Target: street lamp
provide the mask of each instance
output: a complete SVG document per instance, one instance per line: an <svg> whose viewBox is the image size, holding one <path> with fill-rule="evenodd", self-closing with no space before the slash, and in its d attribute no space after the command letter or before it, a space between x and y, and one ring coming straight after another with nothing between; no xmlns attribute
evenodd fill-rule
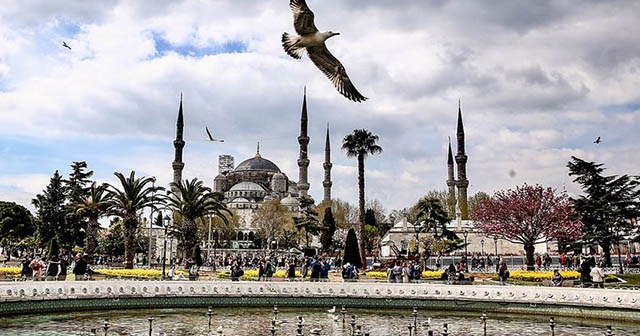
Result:
<svg viewBox="0 0 640 336"><path fill-rule="evenodd" d="M494 242L495 252L496 259L498 257L498 253L497 244L498 238L499 237L495 236L493 238Z"/></svg>
<svg viewBox="0 0 640 336"><path fill-rule="evenodd" d="M162 276L163 280L165 278L166 258L166 242L167 232L170 225L171 218L167 215L166 214L162 223L164 228L164 238L163 247L162 268Z"/></svg>
<svg viewBox="0 0 640 336"><path fill-rule="evenodd" d="M466 262L464 264L465 268L465 271L468 271L467 262L467 241L468 231L466 230L463 231L464 243L465 250L464 259L462 259Z"/></svg>
<svg viewBox="0 0 640 336"><path fill-rule="evenodd" d="M481 242L481 255L485 256L484 255L484 243L485 243L484 239L481 239L480 244Z"/></svg>
<svg viewBox="0 0 640 336"><path fill-rule="evenodd" d="M151 177L152 185L152 201L150 214L149 221L149 236L148 253L147 257L149 268L151 267L152 249L152 230L153 220L154 206L153 202L155 202L155 185L156 179L155 177Z"/></svg>

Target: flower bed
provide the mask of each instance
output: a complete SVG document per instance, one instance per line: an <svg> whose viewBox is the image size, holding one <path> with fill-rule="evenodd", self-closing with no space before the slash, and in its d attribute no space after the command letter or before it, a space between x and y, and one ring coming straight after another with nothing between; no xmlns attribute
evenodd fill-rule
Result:
<svg viewBox="0 0 640 336"><path fill-rule="evenodd" d="M244 270L244 274L241 278L242 280L257 281L258 279L258 270L252 269ZM278 270L271 276L274 278L286 278L287 272L284 270ZM220 279L230 279L231 277L230 272L219 272L216 276ZM300 278L302 274L298 271L296 271L296 278Z"/></svg>
<svg viewBox="0 0 640 336"><path fill-rule="evenodd" d="M108 278L124 278L147 279L157 279L162 278L162 271L154 269L100 269L94 272L94 274L100 274L104 275ZM183 270L180 270L176 272L183 275L187 277L187 272Z"/></svg>
<svg viewBox="0 0 640 336"><path fill-rule="evenodd" d="M21 273L21 268L19 267L14 267L2 266L4 267L0 267L0 274L1 274L8 278L13 278L20 277Z"/></svg>

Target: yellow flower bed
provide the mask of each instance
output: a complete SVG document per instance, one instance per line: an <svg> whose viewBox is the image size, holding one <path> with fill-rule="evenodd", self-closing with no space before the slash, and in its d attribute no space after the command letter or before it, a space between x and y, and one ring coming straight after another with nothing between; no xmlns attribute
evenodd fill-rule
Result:
<svg viewBox="0 0 640 336"><path fill-rule="evenodd" d="M126 278L141 278L145 279L152 278L162 278L162 271L154 269L100 269L95 271L95 273L106 275L107 277ZM185 276L189 273L183 270L178 270L177 273Z"/></svg>
<svg viewBox="0 0 640 336"><path fill-rule="evenodd" d="M421 274L421 279L424 280L439 280L444 272L445 271L423 271ZM386 272L380 271L370 271L366 273L367 278L369 278L381 280L386 280L387 274Z"/></svg>
<svg viewBox="0 0 640 336"><path fill-rule="evenodd" d="M510 272L510 278L517 280L532 282L541 282L544 280L550 280L553 275L553 271L533 271L515 270ZM560 271L560 273L564 279L569 280L575 280L580 278L580 273L576 271ZM495 275L493 279L497 279L497 275Z"/></svg>
<svg viewBox="0 0 640 336"><path fill-rule="evenodd" d="M19 277L21 273L21 268L19 267L11 267L3 266L5 267L0 267L0 274L4 274L8 277Z"/></svg>

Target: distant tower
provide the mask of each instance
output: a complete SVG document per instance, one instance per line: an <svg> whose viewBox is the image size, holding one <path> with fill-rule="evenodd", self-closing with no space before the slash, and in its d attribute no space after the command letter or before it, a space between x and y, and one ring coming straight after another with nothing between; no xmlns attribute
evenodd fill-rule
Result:
<svg viewBox="0 0 640 336"><path fill-rule="evenodd" d="M184 126L183 117L182 94L181 95L179 109L177 120L177 125L176 138L173 142L175 150L174 160L172 164L173 170L173 182L177 184L182 180L182 172L184 167L184 163L182 162L183 150L185 143L183 139L183 130ZM176 188L172 188L172 191L176 192Z"/></svg>
<svg viewBox="0 0 640 336"><path fill-rule="evenodd" d="M307 155L309 139L307 130L308 130L307 124L308 122L307 114L306 95L306 86L304 92L301 120L301 126L300 133L298 140L300 147L299 159L297 161L299 168L299 179L297 186L299 193L299 197L306 196L308 195L309 184L307 179L308 173L309 160Z"/></svg>
<svg viewBox="0 0 640 336"><path fill-rule="evenodd" d="M465 221L469 216L467 200L467 188L469 184L466 175L466 163L468 158L465 152L465 140L461 109L459 100L459 106L457 126L457 154L455 155L455 159L457 166L457 177L456 184L458 191L458 202L462 217Z"/></svg>
<svg viewBox="0 0 640 336"><path fill-rule="evenodd" d="M325 145L325 161L323 165L324 171L324 178L323 182L324 192L323 202L331 202L331 188L332 184L331 177L331 171L332 165L330 155L330 143L329 130L329 126L327 125Z"/></svg>
<svg viewBox="0 0 640 336"><path fill-rule="evenodd" d="M446 183L448 187L447 211L451 219L455 216L456 204L456 193L455 191L456 183L454 175L454 162L451 145L451 141L449 138L448 153L447 163L448 169L448 175Z"/></svg>

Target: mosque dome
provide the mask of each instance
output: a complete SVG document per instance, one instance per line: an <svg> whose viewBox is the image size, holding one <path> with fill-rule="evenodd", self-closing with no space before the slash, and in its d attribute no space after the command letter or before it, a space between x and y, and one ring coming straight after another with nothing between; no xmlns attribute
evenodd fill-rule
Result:
<svg viewBox="0 0 640 336"><path fill-rule="evenodd" d="M242 171L253 171L257 170L274 172L279 173L281 172L277 165L271 161L267 159L261 157L261 156L258 152L254 157L246 160L242 162L233 170L237 172Z"/></svg>
<svg viewBox="0 0 640 336"><path fill-rule="evenodd" d="M280 200L280 203L285 206L290 207L297 207L299 206L299 202L296 197L288 196Z"/></svg>

